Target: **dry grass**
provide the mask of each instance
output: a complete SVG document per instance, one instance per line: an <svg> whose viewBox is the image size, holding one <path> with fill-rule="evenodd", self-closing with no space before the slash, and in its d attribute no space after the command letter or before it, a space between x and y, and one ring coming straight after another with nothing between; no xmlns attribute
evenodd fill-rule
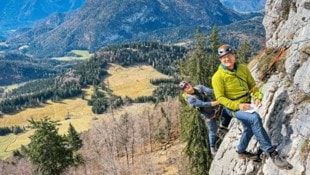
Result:
<svg viewBox="0 0 310 175"><path fill-rule="evenodd" d="M59 120L61 124L59 128L59 133L66 134L70 122L75 127L78 132L82 132L88 130L91 126L92 119L94 115L91 110L91 107L87 105L87 101L80 98L75 98L73 99L67 99L57 103L49 101L48 103L36 108L29 108L15 114L6 115L2 118L0 118L0 127L9 126L26 126L29 119L33 118L34 120L38 120L46 116L50 117L53 120ZM124 96L122 97L128 96L133 98L144 95L151 95L154 88L156 87L149 83L149 79L160 78L167 78L169 77L158 72L150 66L137 66L126 68L116 65L111 65L108 71L111 75L107 80L109 83L110 87L116 95ZM30 142L29 136L33 134L33 129L16 136L15 135L11 135L0 137L0 157L5 158L11 155L13 151ZM114 115L119 115L129 111L138 111L144 109L144 104L137 104L114 111ZM85 95L85 99L89 99L92 92L92 88L84 89ZM6 88L6 90L16 88L17 84ZM67 120L64 118L70 113L71 118ZM95 116L99 117L108 115L112 114L104 114Z"/></svg>
<svg viewBox="0 0 310 175"><path fill-rule="evenodd" d="M84 60L84 58L82 57L69 56L66 56L62 57L53 57L52 59L59 61L69 61L80 60Z"/></svg>
<svg viewBox="0 0 310 175"><path fill-rule="evenodd" d="M90 129L89 134L84 135L86 140L90 143L98 143L96 144L87 144L81 150L85 158L92 157L94 150L96 154L103 155L103 157L97 157L92 161L96 162L104 160L97 169L93 168L95 163L88 162L84 165L88 170L88 166L93 169L88 171L92 173L102 170L108 170L107 174L111 174L113 172L106 167L112 166L113 161L117 162L116 168L120 170L123 169L131 172L127 174L147 174L146 172L155 174L170 175L179 174L182 169L182 161L183 151L185 144L180 142L177 137L173 137L169 142L162 144L156 141L155 135L159 132L160 128L164 126L165 122L160 111L163 110L169 115L172 122L173 127L177 126L178 103L175 100L174 103L162 103L155 107L155 105L150 103L139 104L135 104L114 112L114 117L111 117L111 113L99 119L93 129ZM136 138L133 145L128 141L129 145L134 146L134 164L126 164L125 147L118 147L119 154L110 151L120 141L111 139L110 133L115 133L112 138L119 138L124 136L122 132L116 129L115 126L119 126L121 122L120 115L125 112L128 114L131 125L128 131L130 136L133 131ZM147 126L148 119L148 115L152 116L151 122L155 124L151 126ZM109 144L102 142L102 140L108 140ZM150 135L153 142L149 143ZM75 174L75 172L70 172L70 174ZM106 156L110 159L105 160ZM130 162L133 160L129 157ZM95 151L98 147L99 151Z"/></svg>
<svg viewBox="0 0 310 175"><path fill-rule="evenodd" d="M62 134L67 134L68 129L70 122L74 127L79 132L87 131L91 127L93 122L96 123L98 122L92 120L95 115L100 120L113 114L109 113L100 115L96 115L92 114L92 112L88 112L88 110L82 110L81 108L80 112L83 111L83 114L76 111L70 114L74 114L71 119L66 120L62 117L56 117L59 115L54 115L51 120L55 120L55 118L63 118L60 120L59 133ZM6 158L12 155L12 151L19 149L22 145L26 145L30 143L29 137L33 134L34 130L29 130L21 134L17 135L12 134L5 136L0 136L0 158ZM125 108L121 108L114 111L113 115L119 116L122 114L134 111L138 112L143 109L150 104L135 104ZM71 106L69 105L75 106L81 99L75 99L77 100L67 101L66 105ZM55 105L55 108L59 109L58 106L60 104L51 104L51 106ZM53 114L51 113L47 116L52 116ZM26 110L28 114L31 112ZM64 110L60 110L62 114ZM42 110L46 109L43 106ZM45 116L42 114L41 118ZM35 117L38 119L41 117ZM27 124L29 122L24 122ZM50 106L47 107L50 108Z"/></svg>
<svg viewBox="0 0 310 175"><path fill-rule="evenodd" d="M5 115L4 118L0 119L0 126L16 126L14 125L24 126L28 124L28 120L32 118L35 120L38 120L46 116L50 117L53 120L64 120L65 116L69 113L74 117L80 117L90 115L92 114L91 109L91 107L87 105L87 101L86 101L79 98L75 99L68 99L58 103L50 102L47 103L40 107L34 108L29 108L18 113L14 114Z"/></svg>
<svg viewBox="0 0 310 175"><path fill-rule="evenodd" d="M37 108L29 108L18 113L14 114L6 115L2 118L0 118L0 127L8 126L24 126L28 125L28 120L32 118L35 120L38 120L46 116L50 117L53 120L59 120L61 124L59 128L59 133L63 134L67 133L67 130L70 122L75 128L79 133L88 129L92 118L92 114L91 107L87 105L87 101L79 98L75 99L67 99L60 102L59 103L49 102ZM25 132L16 136L11 134L9 135L0 137L0 157L5 158L11 155L14 150L18 149L22 145L27 145L30 141L29 136L33 134L33 130L29 130ZM86 94L86 98L89 98L91 91L90 87L89 89L85 89ZM65 118L68 114L68 112L72 117L66 121ZM14 137L14 139L11 138Z"/></svg>
<svg viewBox="0 0 310 175"><path fill-rule="evenodd" d="M152 153L152 160L155 164L159 165L163 165L158 167L160 167L163 169L164 173L163 175L173 175L178 174L179 170L177 164L170 159L173 157L181 157L179 156L183 153L180 152L184 149L185 145L185 143L181 143L177 142L170 147L166 150L162 150L156 151Z"/></svg>
<svg viewBox="0 0 310 175"><path fill-rule="evenodd" d="M28 120L32 118L35 120L48 116L53 120L59 120L61 125L59 127L59 134L66 134L70 123L75 127L78 132L81 132L89 129L92 116L91 107L87 105L87 101L80 99L68 99L70 100L65 100L61 103L50 103L43 106L44 107L28 109L14 115L5 115L5 117L0 120L1 126L10 126L14 125L25 126L28 124ZM5 158L11 155L14 150L18 149L22 145L27 145L30 141L29 136L33 134L33 130L29 130L25 132L16 136L14 135L3 136L0 142L0 157ZM69 112L72 116L70 119L66 120L64 118ZM14 139L11 138L14 137Z"/></svg>
<svg viewBox="0 0 310 175"><path fill-rule="evenodd" d="M252 70L250 69L254 68L255 65L257 65L261 58L265 56L266 55L265 51L262 51L255 56L254 57L248 64L249 69Z"/></svg>
<svg viewBox="0 0 310 175"><path fill-rule="evenodd" d="M153 68L154 67L144 65L138 66L129 67L127 68L119 66L120 65L111 64L111 66L108 71L110 75L105 81L105 82L113 92L115 94L123 97L127 96L133 98L135 98L139 96L150 96L155 88L149 81L151 80L149 79L162 78L169 78L168 76L160 73Z"/></svg>
<svg viewBox="0 0 310 175"><path fill-rule="evenodd" d="M302 157L302 160L306 161L310 151L310 140L305 140L301 147L300 153L301 159Z"/></svg>
<svg viewBox="0 0 310 175"><path fill-rule="evenodd" d="M31 130L27 132L22 134L16 135L15 136L15 141L11 142L6 151L6 152L10 152L9 153L14 151L15 150L19 149L22 146L20 145L25 145L29 143L30 143L29 137L34 133L34 130Z"/></svg>
<svg viewBox="0 0 310 175"><path fill-rule="evenodd" d="M14 85L7 86L4 88L6 93L13 90L14 89L16 89L19 85L18 84L14 84Z"/></svg>
<svg viewBox="0 0 310 175"><path fill-rule="evenodd" d="M72 50L71 52L84 58L84 59L88 59L94 54L90 54L87 50Z"/></svg>
<svg viewBox="0 0 310 175"><path fill-rule="evenodd" d="M77 55L79 55L79 57L75 56L71 56L57 57L51 58L59 61L66 61L81 60L88 59L94 54L90 54L87 50L72 50L71 52Z"/></svg>
<svg viewBox="0 0 310 175"><path fill-rule="evenodd" d="M1 151L5 151L6 150L8 145L3 143L8 143L14 141L16 137L14 134L10 134L5 137L0 137L0 141L1 145L0 143L0 149Z"/></svg>

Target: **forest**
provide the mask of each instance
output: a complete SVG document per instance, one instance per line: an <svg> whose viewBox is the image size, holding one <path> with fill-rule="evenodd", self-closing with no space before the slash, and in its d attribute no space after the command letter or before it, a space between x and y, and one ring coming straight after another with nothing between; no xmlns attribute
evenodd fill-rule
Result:
<svg viewBox="0 0 310 175"><path fill-rule="evenodd" d="M185 47L161 44L157 42L139 42L121 45L115 45L104 48L94 54L94 56L89 60L78 63L65 72L61 72L53 76L29 82L5 94L4 100L0 101L0 110L4 113L12 113L30 107L35 107L46 102L48 99L56 102L66 98L79 97L83 97L82 89L89 85L94 87L96 89L100 88L105 92L95 91L94 94L88 104L93 107L93 112L97 114L105 112L107 108L110 104L114 104L114 106L123 106L123 99L112 94L103 82L104 79L107 75L107 70L110 63L116 63L125 66L130 66L140 64L147 64L152 66L160 72L172 76L172 79L164 79L152 80L151 83L159 86L152 97L139 97L135 99L124 99L128 102L136 102L140 103L147 102L157 102L162 101L169 96L176 96L177 85L176 87L177 77L174 76L178 73L178 66L181 61L185 59L187 51Z"/></svg>

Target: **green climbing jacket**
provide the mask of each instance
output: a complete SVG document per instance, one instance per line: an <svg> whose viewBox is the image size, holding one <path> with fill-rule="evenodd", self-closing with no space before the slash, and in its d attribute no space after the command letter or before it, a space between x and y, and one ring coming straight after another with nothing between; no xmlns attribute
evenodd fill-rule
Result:
<svg viewBox="0 0 310 175"><path fill-rule="evenodd" d="M230 109L234 111L239 110L239 103L250 103L252 95L253 100L258 99L262 100L263 96L256 86L256 83L249 70L245 64L236 64L234 70L232 71L228 69L224 66L220 65L218 69L212 78L212 84L215 96L217 101L221 104Z"/></svg>

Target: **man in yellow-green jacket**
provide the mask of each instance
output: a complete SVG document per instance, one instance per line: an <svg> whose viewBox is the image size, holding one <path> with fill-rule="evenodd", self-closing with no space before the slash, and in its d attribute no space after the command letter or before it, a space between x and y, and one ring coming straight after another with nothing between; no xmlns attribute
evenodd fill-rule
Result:
<svg viewBox="0 0 310 175"><path fill-rule="evenodd" d="M281 168L289 169L287 162L283 160L273 146L267 133L263 126L260 115L255 111L251 110L251 108L258 107L263 97L262 93L257 89L255 81L246 65L237 63L234 51L229 45L225 44L218 48L218 53L221 64L212 78L212 84L216 100L226 108L231 115L236 117L243 124L243 132L237 147L237 151L239 158L244 159L248 158L254 160L258 159L257 155L246 151L246 150L251 139L254 135L260 144L260 149L267 153L272 159L275 165Z"/></svg>

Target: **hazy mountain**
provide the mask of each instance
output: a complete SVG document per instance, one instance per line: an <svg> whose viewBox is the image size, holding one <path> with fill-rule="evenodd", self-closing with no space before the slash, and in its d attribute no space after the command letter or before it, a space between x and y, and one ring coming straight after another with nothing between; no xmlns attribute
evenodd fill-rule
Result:
<svg viewBox="0 0 310 175"><path fill-rule="evenodd" d="M28 52L41 57L45 57L58 55L62 55L73 49L85 49L94 51L108 44L120 42L126 40L133 40L136 36L147 35L151 32L164 29L167 30L177 27L195 26L202 26L209 27L215 25L225 25L246 18L224 7L219 0L210 0L206 1L198 0L163 0L153 1L131 0L88 0L81 9L71 14L64 17L55 14L38 24L30 30L17 33L9 40L10 44L16 48L24 44L29 44Z"/></svg>
<svg viewBox="0 0 310 175"><path fill-rule="evenodd" d="M220 0L223 4L225 6L238 12L253 12L264 11L265 5L266 0Z"/></svg>
<svg viewBox="0 0 310 175"><path fill-rule="evenodd" d="M5 30L9 30L24 27L29 27L36 21L45 18L51 14L57 12L65 12L74 10L82 6L85 0L0 0L0 24Z"/></svg>

